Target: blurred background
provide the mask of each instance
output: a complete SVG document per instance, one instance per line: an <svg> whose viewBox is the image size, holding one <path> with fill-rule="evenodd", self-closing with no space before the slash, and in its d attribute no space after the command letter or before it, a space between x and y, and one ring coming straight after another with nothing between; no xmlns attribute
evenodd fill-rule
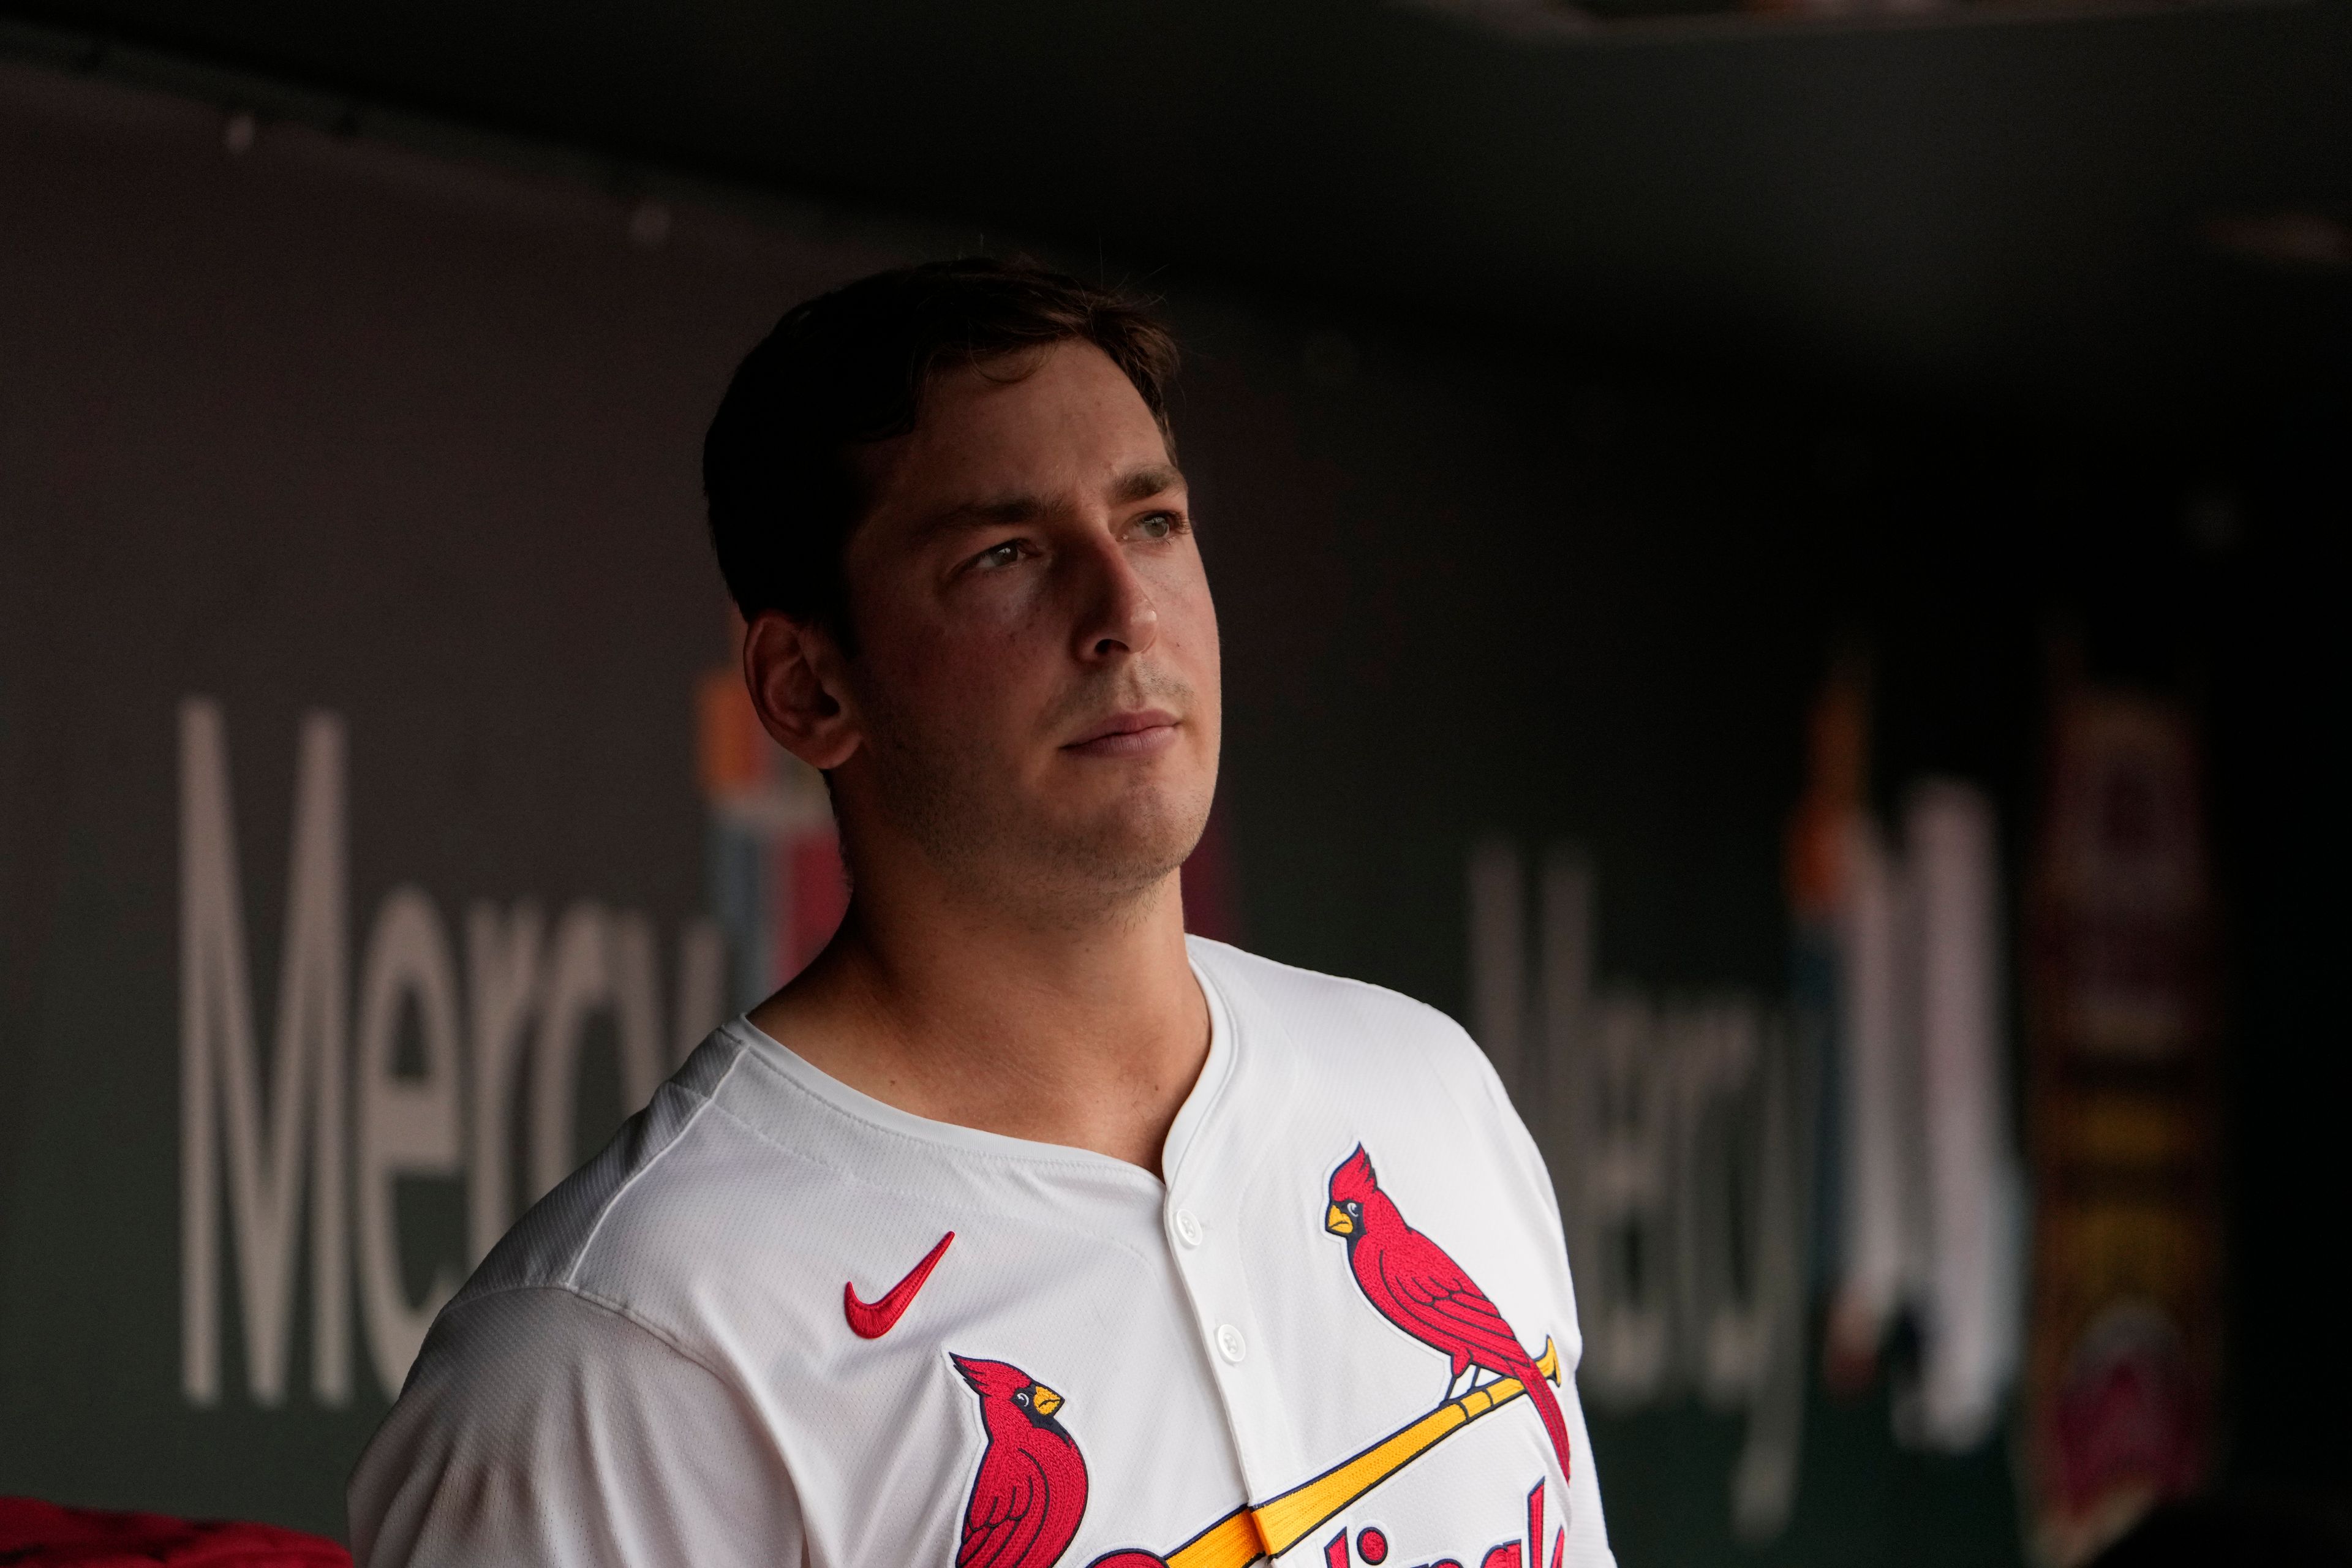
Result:
<svg viewBox="0 0 2352 1568"><path fill-rule="evenodd" d="M1227 637L1227 748L1216 822L1186 878L1195 929L1424 997L1474 1026L1543 1144L1560 1190L1588 1347L1580 1377L1620 1561L1650 1564L2079 1563L2169 1497L2322 1515L2352 1500L2352 1351L2331 1277L2346 1210L2347 698L2341 554L2352 477L2352 6L2112 0L1329 0L584 5L0 0L0 1493L341 1531L341 1484L437 1305L515 1212L603 1140L696 1037L821 945L842 897L822 795L756 732L730 683L730 623L699 524L698 440L735 361L790 303L886 264L1019 252L1159 298L1191 353L1175 418Z"/></svg>

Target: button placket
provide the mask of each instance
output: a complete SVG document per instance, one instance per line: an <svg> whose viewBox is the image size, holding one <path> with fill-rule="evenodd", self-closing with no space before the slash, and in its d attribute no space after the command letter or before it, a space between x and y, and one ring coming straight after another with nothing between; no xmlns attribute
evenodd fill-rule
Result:
<svg viewBox="0 0 2352 1568"><path fill-rule="evenodd" d="M1239 1367L1248 1356L1248 1340L1241 1326L1223 1316L1234 1307L1234 1258L1224 1255L1224 1248L1205 1247L1209 1228L1191 1205L1176 1203L1171 1196L1166 1225L1177 1244L1173 1260L1191 1294L1205 1340L1228 1368Z"/></svg>
<svg viewBox="0 0 2352 1568"><path fill-rule="evenodd" d="M1162 1222L1169 1259L1190 1300L1195 1329L1217 1396L1224 1408L1229 1432L1245 1484L1254 1494L1279 1489L1304 1461L1294 1450L1278 1389L1271 1383L1265 1345L1260 1343L1249 1280L1242 1266L1239 1226L1220 1205L1220 1194L1197 1191L1169 1194Z"/></svg>

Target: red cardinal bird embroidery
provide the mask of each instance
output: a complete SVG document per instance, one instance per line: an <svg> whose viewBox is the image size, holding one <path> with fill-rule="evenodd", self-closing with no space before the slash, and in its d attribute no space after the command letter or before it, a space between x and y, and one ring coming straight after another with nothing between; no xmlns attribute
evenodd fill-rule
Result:
<svg viewBox="0 0 2352 1568"><path fill-rule="evenodd" d="M1053 1415L1063 1405L1062 1396L1006 1363L950 1355L955 1367L979 1397L988 1442L978 1468L963 1522L956 1568L1051 1568L1074 1537L1086 1507L1088 1476L1078 1448Z"/></svg>
<svg viewBox="0 0 2352 1568"><path fill-rule="evenodd" d="M1442 1404L1454 1397L1454 1384L1475 1368L1520 1380L1555 1448L1563 1479L1570 1473L1570 1440L1556 1396L1515 1333L1486 1294L1434 1241L1409 1226L1392 1201L1380 1189L1368 1154L1360 1144L1329 1176L1326 1229L1347 1240L1350 1268L1364 1295L1375 1309L1410 1336L1449 1356L1451 1371Z"/></svg>

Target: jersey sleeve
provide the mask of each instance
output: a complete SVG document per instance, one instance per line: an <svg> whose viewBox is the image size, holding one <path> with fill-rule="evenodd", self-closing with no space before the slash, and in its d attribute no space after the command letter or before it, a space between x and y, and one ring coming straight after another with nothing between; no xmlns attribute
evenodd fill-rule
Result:
<svg viewBox="0 0 2352 1568"><path fill-rule="evenodd" d="M698 1568L799 1568L804 1559L799 1507L782 1460L750 1403L722 1378L623 1313L562 1287L536 1287L492 1293L452 1307L435 1326L390 1416L365 1451L349 1486L351 1542L359 1568L425 1568L496 1563L567 1568L692 1563Z"/></svg>

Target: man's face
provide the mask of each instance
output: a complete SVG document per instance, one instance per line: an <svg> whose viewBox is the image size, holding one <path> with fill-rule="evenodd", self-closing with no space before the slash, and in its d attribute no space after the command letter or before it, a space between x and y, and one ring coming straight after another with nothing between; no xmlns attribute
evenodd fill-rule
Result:
<svg viewBox="0 0 2352 1568"><path fill-rule="evenodd" d="M984 879L999 893L1065 901L1142 889L1179 866L1201 835L1213 790L1220 736L1220 656L1214 611L1189 516L1187 489L1143 400L1121 371L1092 344L1067 342L1031 354L941 373L927 386L917 428L864 454L874 500L844 551L857 654L847 662L846 694L860 745L835 775L852 812L876 811L943 870Z"/></svg>

